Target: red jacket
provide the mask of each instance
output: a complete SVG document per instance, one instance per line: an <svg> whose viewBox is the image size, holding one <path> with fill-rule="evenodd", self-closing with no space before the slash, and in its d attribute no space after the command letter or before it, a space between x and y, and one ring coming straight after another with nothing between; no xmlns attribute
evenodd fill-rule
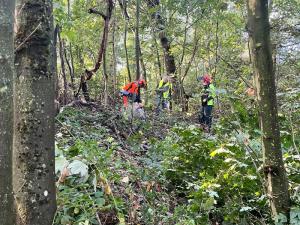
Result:
<svg viewBox="0 0 300 225"><path fill-rule="evenodd" d="M140 88L138 84L138 82L134 81L135 82L131 82L126 85L122 88L123 90L128 92L133 95L132 96L133 102L137 102L140 103L141 101L140 92ZM123 103L126 108L128 105L128 96L123 96Z"/></svg>
<svg viewBox="0 0 300 225"><path fill-rule="evenodd" d="M139 90L138 83L134 81L135 82L131 82L127 84L123 87L123 90L127 91L132 94L138 94Z"/></svg>

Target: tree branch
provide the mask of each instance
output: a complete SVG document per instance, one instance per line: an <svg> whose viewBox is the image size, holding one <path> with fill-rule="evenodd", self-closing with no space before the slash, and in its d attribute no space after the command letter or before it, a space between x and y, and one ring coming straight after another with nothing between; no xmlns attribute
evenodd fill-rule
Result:
<svg viewBox="0 0 300 225"><path fill-rule="evenodd" d="M102 16L102 17L105 21L107 18L107 16L103 13L99 11L95 10L97 9L90 8L88 11L88 13L93 14L99 15Z"/></svg>

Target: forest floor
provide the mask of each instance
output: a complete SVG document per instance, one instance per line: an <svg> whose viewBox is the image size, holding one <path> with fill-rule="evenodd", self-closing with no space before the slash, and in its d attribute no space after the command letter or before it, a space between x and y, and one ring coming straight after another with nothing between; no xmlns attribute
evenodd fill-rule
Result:
<svg viewBox="0 0 300 225"><path fill-rule="evenodd" d="M57 212L53 225L198 225L221 224L226 225L273 224L270 213L267 196L263 189L263 174L260 168L262 164L260 137L260 133L256 126L258 120L245 109L240 107L234 114L228 114L228 118L224 117L214 124L214 135L205 133L197 124L197 115L170 114L166 113L156 116L149 110L146 121L139 120L129 121L117 110L93 104L87 105L77 104L63 108L56 118L56 144ZM300 169L299 159L291 146L290 135L283 136L284 159L290 182L291 198L294 206L299 205ZM300 224L300 207L294 207L291 215L296 215L295 224Z"/></svg>
<svg viewBox="0 0 300 225"><path fill-rule="evenodd" d="M120 113L110 108L102 108L96 105L88 107L78 106L65 107L57 117L56 148L56 166L58 194L58 209L55 224L87 224L87 220L94 224L108 225L119 224L164 224L164 218L170 217L179 201L186 201L181 199L160 179L161 167L161 161L151 151L153 142L164 139L172 127L179 121L181 125L187 126L196 122L196 118L186 118L165 113L160 116L148 115L146 121L137 120L131 121L125 120Z"/></svg>

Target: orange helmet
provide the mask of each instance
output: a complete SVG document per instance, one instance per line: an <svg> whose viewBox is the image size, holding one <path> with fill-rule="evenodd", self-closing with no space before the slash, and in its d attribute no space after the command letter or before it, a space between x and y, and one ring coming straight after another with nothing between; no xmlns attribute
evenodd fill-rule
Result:
<svg viewBox="0 0 300 225"><path fill-rule="evenodd" d="M209 74L205 74L202 78L203 82L206 83L211 83L212 78L211 77Z"/></svg>
<svg viewBox="0 0 300 225"><path fill-rule="evenodd" d="M146 81L144 79L140 79L139 81L138 79L138 83L140 87L146 87Z"/></svg>

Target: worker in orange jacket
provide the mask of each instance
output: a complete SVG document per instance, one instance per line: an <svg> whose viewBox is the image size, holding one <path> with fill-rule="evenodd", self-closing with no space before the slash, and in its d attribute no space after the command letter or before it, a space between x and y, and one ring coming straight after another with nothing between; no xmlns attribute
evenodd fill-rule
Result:
<svg viewBox="0 0 300 225"><path fill-rule="evenodd" d="M123 103L124 107L127 107L128 105L128 101L129 99L133 101L131 102L141 103L141 96L140 89L142 88L146 88L146 83L144 79L139 79L141 80L134 81L129 83L124 86L120 92L123 97Z"/></svg>

